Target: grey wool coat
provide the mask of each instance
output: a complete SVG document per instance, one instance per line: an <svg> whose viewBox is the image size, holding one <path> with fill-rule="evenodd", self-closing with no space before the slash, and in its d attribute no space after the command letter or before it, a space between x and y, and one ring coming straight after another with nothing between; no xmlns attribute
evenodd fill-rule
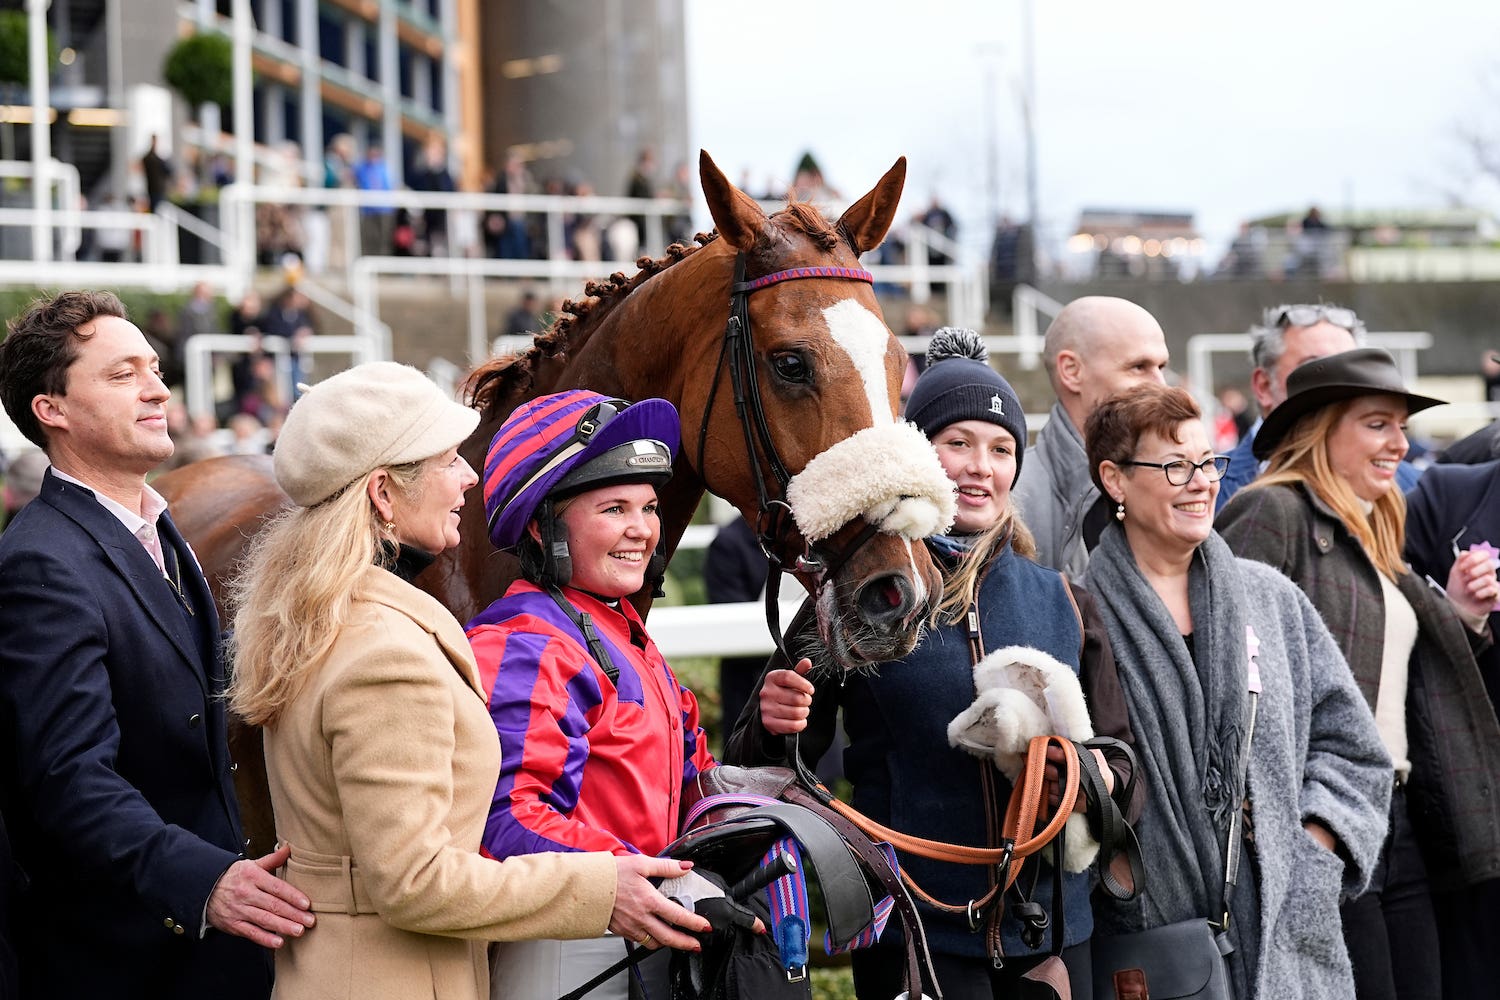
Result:
<svg viewBox="0 0 1500 1000"><path fill-rule="evenodd" d="M1037 549L1035 561L1059 571L1075 582L1082 582L1089 558L1083 537L1083 519L1100 495L1091 478L1083 439L1060 403L1055 403L1050 412L1048 421L1026 453L1027 474L1017 482L1013 494L1019 514L1034 537Z"/></svg>
<svg viewBox="0 0 1500 1000"><path fill-rule="evenodd" d="M1254 940L1235 939L1239 954L1231 957L1232 976L1243 1000L1346 1000L1353 995L1353 981L1338 910L1340 900L1364 891L1386 833L1392 769L1371 715L1314 608L1283 576L1256 562L1233 559L1238 585L1226 597L1242 604L1245 623L1260 641L1256 655L1262 686L1248 772L1253 832L1257 914ZM1096 905L1096 934L1132 931L1204 916L1205 898L1171 888L1175 872L1153 873L1152 841L1167 838L1155 867L1170 863L1170 849L1183 838L1171 828L1173 805L1203 794L1197 787L1166 787L1162 776L1171 765L1165 740L1154 743L1145 733L1152 717L1163 727L1186 725L1189 693L1161 680L1174 670L1168 650L1138 654L1142 636L1155 631L1159 642L1182 642L1168 623L1169 636L1135 614L1101 577L1121 575L1140 588L1146 585L1118 529L1110 527L1095 552L1087 579L1105 619L1133 724L1148 800L1138 826L1145 854L1146 890L1135 902ZM1316 843L1302 826L1313 818L1325 825L1340 842L1342 858ZM1221 871L1221 855L1195 859L1201 871ZM1108 573L1100 560L1119 561L1120 573ZM1158 618L1170 623L1163 607Z"/></svg>
<svg viewBox="0 0 1500 1000"><path fill-rule="evenodd" d="M1420 629L1410 662L1407 725L1412 771L1407 789L1410 814L1435 889L1445 890L1500 876L1500 729L1473 655L1487 647L1492 637L1469 632L1444 596L1410 572L1395 582L1416 613ZM1317 608L1339 646L1367 703L1373 707L1379 682L1384 634L1384 606L1377 571L1362 547L1331 509L1302 486L1278 485L1244 490L1235 496L1217 518L1217 529L1238 555L1268 563L1295 581Z"/></svg>

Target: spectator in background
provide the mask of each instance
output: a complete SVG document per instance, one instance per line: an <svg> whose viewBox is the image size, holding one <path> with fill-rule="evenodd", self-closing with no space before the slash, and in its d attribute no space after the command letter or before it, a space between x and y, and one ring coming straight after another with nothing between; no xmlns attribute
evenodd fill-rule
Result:
<svg viewBox="0 0 1500 1000"><path fill-rule="evenodd" d="M703 576L709 601L713 603L742 603L760 600L765 588L768 571L768 561L755 536L754 529L741 517L737 517L720 527L708 548L703 567ZM760 675L766 664L765 656L720 657L718 674L721 705L721 747L727 741L757 685Z"/></svg>
<svg viewBox="0 0 1500 1000"><path fill-rule="evenodd" d="M1222 510L1232 496L1258 476L1264 464L1253 454L1255 438L1264 420L1286 399L1288 376L1306 361L1350 350L1362 344L1366 332L1364 324L1351 309L1320 303L1308 305L1281 305L1266 310L1261 324L1251 327L1251 387L1262 415L1241 437L1238 444L1228 454L1230 465L1220 485L1217 509ZM1414 486L1420 473L1404 460L1397 471L1397 487L1404 492Z"/></svg>
<svg viewBox="0 0 1500 1000"><path fill-rule="evenodd" d="M627 183L626 194L629 198L650 199L655 197L656 191L654 175L657 167L656 154L652 147L647 146L640 149L634 168ZM638 233L637 247L648 247L648 232L645 216L631 216Z"/></svg>
<svg viewBox="0 0 1500 1000"><path fill-rule="evenodd" d="M1482 352L1481 363L1481 376L1483 381L1485 401L1489 403L1500 403L1500 355L1496 351L1488 349Z"/></svg>
<svg viewBox="0 0 1500 1000"><path fill-rule="evenodd" d="M114 263L132 260L133 230L124 226L106 225L98 228L95 232L95 242L101 262ZM111 213L126 213L131 211L131 207L123 197L117 193L111 193L100 208Z"/></svg>
<svg viewBox="0 0 1500 1000"><path fill-rule="evenodd" d="M526 289L516 306L510 310L506 317L504 332L506 336L529 336L541 330L540 303L537 295L532 289Z"/></svg>
<svg viewBox="0 0 1500 1000"><path fill-rule="evenodd" d="M438 192L455 192L456 185L447 161L447 149L442 139L435 135L426 140L419 163L407 181L409 187L415 191ZM435 208L425 208L423 212L424 233L428 255L433 256L450 256L447 209Z"/></svg>
<svg viewBox="0 0 1500 1000"><path fill-rule="evenodd" d="M697 189L690 164L685 161L679 161L674 169L672 177L662 192L664 196L682 202L683 207L680 213L665 218L667 243L690 243L694 235L694 230L689 205Z"/></svg>
<svg viewBox="0 0 1500 1000"><path fill-rule="evenodd" d="M44 473L48 465L46 454L38 449L28 449L17 455L5 469L3 491L4 525L8 525L21 508L36 497L40 491ZM5 873L0 870L0 881L4 880Z"/></svg>
<svg viewBox="0 0 1500 1000"><path fill-rule="evenodd" d="M830 186L825 179L822 170L812 153L809 151L804 153L798 162L788 196L792 200L812 202L821 206L840 200L841 196L838 191Z"/></svg>
<svg viewBox="0 0 1500 1000"><path fill-rule="evenodd" d="M166 355L162 355L162 365L168 386L181 384L186 357L185 348L189 338L200 335L226 333L219 299L207 283L199 282L194 285L191 296L178 313L176 334L172 341L170 361Z"/></svg>
<svg viewBox="0 0 1500 1000"><path fill-rule="evenodd" d="M532 255L531 241L526 213L520 211L499 210L486 212L483 220L485 239L491 257L503 259L529 259ZM512 151L507 154L503 171L496 176L488 189L490 193L521 195L537 193L536 184L519 153Z"/></svg>
<svg viewBox="0 0 1500 1000"><path fill-rule="evenodd" d="M916 221L951 241L957 239L958 231L957 225L951 213L942 203L938 195L934 193L928 206ZM929 246L927 254L929 264L935 266L952 263L951 258L943 250Z"/></svg>
<svg viewBox="0 0 1500 1000"><path fill-rule="evenodd" d="M289 345L291 369L289 381L292 386L308 381L313 369L312 359L307 352L308 342L318 332L307 296L293 285L289 285L276 298L262 316L261 329L266 336L280 336L286 338ZM262 413L261 420L267 419Z"/></svg>
<svg viewBox="0 0 1500 1000"><path fill-rule="evenodd" d="M597 216L589 213L568 213L563 216L564 236L569 259L578 260L599 261L602 257L602 234ZM589 197L595 194L594 188L586 181L578 181L569 193L576 197Z"/></svg>
<svg viewBox="0 0 1500 1000"><path fill-rule="evenodd" d="M391 253L395 213L394 205L364 205L360 209L361 251L366 255L386 255ZM357 187L363 191L389 191L394 188L381 145L371 144L367 150L364 159L354 167L354 176Z"/></svg>
<svg viewBox="0 0 1500 1000"><path fill-rule="evenodd" d="M1105 400L1127 388L1145 382L1164 384L1169 356L1161 326L1145 309L1124 299L1089 295L1070 302L1050 324L1044 340L1044 361L1057 399L1032 451L1034 466L1014 492L1019 512L1036 537L1036 561L1066 573L1071 580L1081 580L1091 551L1105 526L1113 519L1114 505L1102 497L1091 475L1082 430L1090 414Z"/></svg>
<svg viewBox="0 0 1500 1000"><path fill-rule="evenodd" d="M145 182L148 210L154 211L157 205L166 199L172 172L170 164L160 156L157 150L158 140L157 135L151 135L149 142L148 149L141 159L141 167Z"/></svg>
<svg viewBox="0 0 1500 1000"><path fill-rule="evenodd" d="M990 295L992 303L999 303L1008 317L1013 307L1012 297L1017 284L1031 281L1033 257L1030 226L1015 223L1006 215L997 225L990 253Z"/></svg>
<svg viewBox="0 0 1500 1000"><path fill-rule="evenodd" d="M149 309L142 332L151 348L157 352L164 382L168 385L181 384L181 369L177 361L179 354L177 333L173 328L172 320L164 308L156 306Z"/></svg>
<svg viewBox="0 0 1500 1000"><path fill-rule="evenodd" d="M1264 228L1241 222L1238 230L1218 268L1218 275L1239 278L1250 278L1261 277L1263 273L1265 251L1268 240Z"/></svg>

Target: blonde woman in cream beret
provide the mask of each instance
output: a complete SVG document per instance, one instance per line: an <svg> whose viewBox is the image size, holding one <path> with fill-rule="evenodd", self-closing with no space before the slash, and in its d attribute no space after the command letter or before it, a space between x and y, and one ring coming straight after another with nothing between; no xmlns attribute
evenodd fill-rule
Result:
<svg viewBox="0 0 1500 1000"><path fill-rule="evenodd" d="M478 477L456 449L478 423L478 413L447 398L419 370L383 361L359 366L314 385L291 409L273 457L277 481L294 503L258 539L234 587L235 667L230 703L244 718L265 728L265 750L278 836L291 850L283 877L311 898L319 924L276 955L276 996L289 999L340 996L476 1000L490 996L485 941L536 938L592 938L609 930L635 941L659 920L693 931L707 931L707 922L666 899L646 879L679 875L690 866L672 860L601 853L531 854L497 862L477 850L500 769L500 748L468 641L451 613L409 581L441 551L458 543L459 508ZM681 947L697 944L683 933Z"/></svg>

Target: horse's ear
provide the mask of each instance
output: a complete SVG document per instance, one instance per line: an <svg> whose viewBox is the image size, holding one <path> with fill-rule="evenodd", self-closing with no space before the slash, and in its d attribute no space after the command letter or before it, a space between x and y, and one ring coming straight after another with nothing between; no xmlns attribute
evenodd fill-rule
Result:
<svg viewBox="0 0 1500 1000"><path fill-rule="evenodd" d="M700 179L709 210L721 237L741 252L751 250L758 236L768 224L767 216L757 203L728 180L706 151L700 150Z"/></svg>
<svg viewBox="0 0 1500 1000"><path fill-rule="evenodd" d="M839 226L848 233L856 253L861 254L879 245L893 222L904 186L907 164L904 156L898 159L871 191L846 210L839 221Z"/></svg>

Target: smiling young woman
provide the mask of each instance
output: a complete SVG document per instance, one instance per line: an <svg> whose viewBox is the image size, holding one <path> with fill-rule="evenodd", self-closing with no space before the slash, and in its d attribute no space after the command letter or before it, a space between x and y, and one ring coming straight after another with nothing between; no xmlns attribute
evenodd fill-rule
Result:
<svg viewBox="0 0 1500 1000"><path fill-rule="evenodd" d="M1012 787L991 759L980 759L950 743L949 724L976 703L976 662L1016 647L1056 661L1056 687L1075 691L1095 734L1133 741L1115 668L1092 597L1056 572L1033 561L1034 543L1014 508L1012 492L1026 458L1027 426L1019 399L1008 382L988 364L984 343L975 332L940 329L929 344L926 368L910 394L905 416L930 440L955 492L957 515L951 529L925 541L945 577L939 611L915 651L872 672L834 676L779 670L767 672L726 747L726 759L742 764L782 764L780 736L798 731L806 759L818 759L833 741L840 713L850 742L843 758L857 808L877 821L919 838L997 848L999 832L986 817L987 805L1003 813ZM1029 945L1015 905L964 904L991 894L985 869L903 854L901 868L945 907L917 899L937 978L948 996L1015 996L1020 980L1056 952L1046 935ZM1076 1000L1094 996L1087 966L1092 922L1089 900L1092 874L1085 868L1061 873L1065 935L1060 948ZM861 996L895 996L904 988L901 948L878 945L853 953L856 992ZM1112 770L1100 756L1101 771L1122 790L1131 787L1131 769L1116 758ZM1051 871L1038 878L1032 900L1052 912Z"/></svg>
<svg viewBox="0 0 1500 1000"><path fill-rule="evenodd" d="M1343 927L1359 997L1417 998L1441 995L1440 951L1429 884L1459 888L1500 871L1500 817L1490 790L1500 786L1500 732L1473 654L1490 636L1486 618L1500 590L1486 556L1467 552L1455 561L1442 591L1419 579L1403 561L1406 505L1395 483L1396 467L1407 451L1406 416L1442 401L1408 392L1390 355L1376 349L1358 349L1307 362L1290 373L1286 400L1267 417L1254 442L1255 455L1269 462L1264 474L1225 505L1217 526L1236 554L1269 563L1300 585L1329 627L1374 717L1392 764L1393 795L1387 839L1369 891L1343 904Z"/></svg>

